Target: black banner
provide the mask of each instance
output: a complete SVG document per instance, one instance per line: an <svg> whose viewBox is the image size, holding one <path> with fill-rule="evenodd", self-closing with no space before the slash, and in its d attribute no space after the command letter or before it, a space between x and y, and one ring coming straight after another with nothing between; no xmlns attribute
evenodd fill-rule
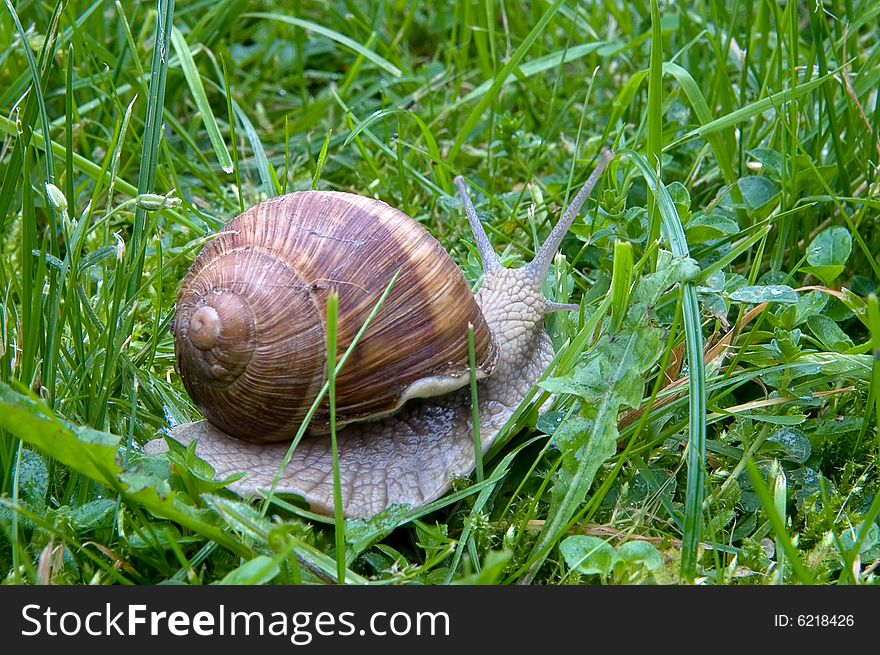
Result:
<svg viewBox="0 0 880 655"><path fill-rule="evenodd" d="M730 646L752 649L770 645L816 645L825 641L839 646L875 637L880 590L874 587L280 587L0 587L0 604L3 612L0 633L5 652L21 652L24 648L57 649L79 644L93 652L118 652L129 645L210 647L212 653L231 651L240 655L249 644L282 651L339 652L339 647L381 648L383 653L419 653L489 645L522 651L579 643L578 650L616 644L627 650L637 647L681 647L686 643L705 650Z"/></svg>

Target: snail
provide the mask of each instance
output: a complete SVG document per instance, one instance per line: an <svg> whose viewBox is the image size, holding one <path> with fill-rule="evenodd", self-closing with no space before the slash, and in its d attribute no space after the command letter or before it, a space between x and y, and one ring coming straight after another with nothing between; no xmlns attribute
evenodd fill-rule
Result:
<svg viewBox="0 0 880 655"><path fill-rule="evenodd" d="M186 389L206 419L173 427L171 437L184 444L196 441L196 454L213 466L218 479L243 471L245 475L228 486L243 497L270 489L301 421L328 377L324 326L328 293L338 293L337 351L343 353L395 275L388 294L336 379L336 420L343 512L348 517L369 517L397 503L419 507L442 496L456 477L469 475L475 466L467 325L473 326L481 446L485 452L549 364L554 350L542 324L547 313L578 308L545 299L540 289L563 238L614 154L607 152L530 263L518 269L505 269L485 234L461 176L454 179L483 265L482 283L475 295L449 255L421 224L382 202L346 192L298 191L260 203L234 219L198 254L180 288L173 327L177 368ZM333 468L327 404L320 406L282 474L274 492L298 494L318 513L334 514ZM161 438L147 444L145 451L152 454L168 447Z"/></svg>

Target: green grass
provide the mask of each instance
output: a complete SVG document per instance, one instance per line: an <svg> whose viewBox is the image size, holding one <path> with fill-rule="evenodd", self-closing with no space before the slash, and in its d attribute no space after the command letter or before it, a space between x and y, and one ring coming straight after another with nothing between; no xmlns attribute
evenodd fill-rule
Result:
<svg viewBox="0 0 880 655"><path fill-rule="evenodd" d="M306 582L535 583L874 584L880 559L879 312L880 6L870 1L807 3L716 0L688 5L652 2L299 2L285 15L272 3L240 0L127 3L71 0L63 3L5 0L0 10L0 571L8 583ZM327 520L279 498L256 507L239 500L186 448L143 458L139 445L198 415L174 371L170 326L179 283L202 244L230 218L266 197L309 188L350 191L382 199L429 227L475 285L481 268L451 179L466 176L490 238L509 267L528 260L606 147L620 152L564 243L547 290L558 302L579 302L581 310L547 319L557 356L548 375L471 479L458 481L448 496L418 510L393 509L371 521ZM549 412L535 410L555 392Z"/></svg>

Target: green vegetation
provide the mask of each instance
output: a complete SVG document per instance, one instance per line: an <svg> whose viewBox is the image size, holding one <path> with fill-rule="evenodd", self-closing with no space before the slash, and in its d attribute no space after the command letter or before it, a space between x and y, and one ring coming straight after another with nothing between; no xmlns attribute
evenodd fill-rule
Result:
<svg viewBox="0 0 880 655"><path fill-rule="evenodd" d="M312 582L666 583L688 581L710 584L877 583L880 554L880 398L880 309L875 295L880 278L880 4L871 0L828 0L818 3L712 0L693 3L460 0L440 3L388 0L278 3L232 0L126 3L95 0L5 0L0 10L0 572L7 583ZM309 188L345 190L384 199L429 227L476 285L480 267L451 179L461 173L470 182L490 236L509 267L528 259L606 147L619 152L554 264L552 297L581 304L581 312L554 315L547 324L559 352L555 366L483 464L483 479L460 480L448 497L416 512L397 507L368 522L315 517L286 498L254 506L227 491L188 449L145 458L139 447L173 425L198 417L175 372L170 326L178 284L199 248L226 220L266 197ZM556 394L548 413L534 410L551 393Z"/></svg>

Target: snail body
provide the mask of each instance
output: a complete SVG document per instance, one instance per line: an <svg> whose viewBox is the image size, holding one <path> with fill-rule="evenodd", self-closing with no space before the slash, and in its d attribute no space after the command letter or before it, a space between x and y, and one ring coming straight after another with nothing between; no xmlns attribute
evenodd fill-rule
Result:
<svg viewBox="0 0 880 655"><path fill-rule="evenodd" d="M244 496L271 488L301 419L268 420L266 416L297 392L310 406L326 376L326 351L305 355L305 361L315 360L316 380L291 386L291 364L278 366L278 383L261 369L249 379L239 370L242 365L225 351L211 352L228 339L245 339L229 352L251 349L249 364L260 351L291 339L319 342L319 336L288 337L288 329L261 343L250 325L250 314L224 295L248 296L247 285L270 285L255 292L255 297L272 299L291 288L300 299L273 302L295 309L292 315L307 314L310 303L321 324L321 302L331 288L340 294L339 351L343 351L363 322L352 308L365 306L368 314L396 271L401 271L383 305L337 379L338 448L343 510L347 517L369 517L395 504L423 505L445 494L454 478L471 474L475 462L466 325L474 326L479 381L477 390L481 446L484 453L552 360L553 349L542 322L548 312L578 308L549 301L540 288L559 245L612 155L607 152L532 261L521 269L504 269L484 232L461 178L455 178L485 270L480 289L472 296L463 277L439 245L418 224L382 203L349 194L310 192L288 195L253 208L227 225L225 232L234 232L237 241L205 246L182 285L175 322L176 361L186 388L208 419L174 427L171 436L185 444L196 441L196 453L213 466L218 479L242 471L246 474L228 486ZM274 491L301 495L315 512L333 514L333 458L320 411L317 426L299 442ZM343 249L325 257L299 245L292 250L314 267L324 257L324 268L288 281L274 264L261 264L269 243L286 242L291 234L313 229L300 220L314 212L290 209L303 203L313 209L321 205L345 216L315 228L314 247ZM229 258L229 269L210 284L202 279L211 266L205 254ZM254 394L268 387L268 399L214 400L228 390ZM358 224L349 236L339 236L354 216L369 217L368 226ZM223 329L212 323L229 304L232 316ZM344 280L338 273L343 263L361 272ZM428 308L415 304L427 296L439 304ZM148 443L147 452L162 450L163 440ZM283 219L266 225L266 217L280 212ZM400 360L423 364L422 374ZM380 361L374 371L371 358L378 352ZM208 372L208 382L190 379ZM415 245L407 245L407 239L425 237ZM411 343L420 338L443 343ZM284 325L289 313L271 325ZM386 228L399 220L405 227ZM434 295L424 289L445 288ZM296 345L285 356L300 352ZM250 275L246 285L239 278Z"/></svg>

